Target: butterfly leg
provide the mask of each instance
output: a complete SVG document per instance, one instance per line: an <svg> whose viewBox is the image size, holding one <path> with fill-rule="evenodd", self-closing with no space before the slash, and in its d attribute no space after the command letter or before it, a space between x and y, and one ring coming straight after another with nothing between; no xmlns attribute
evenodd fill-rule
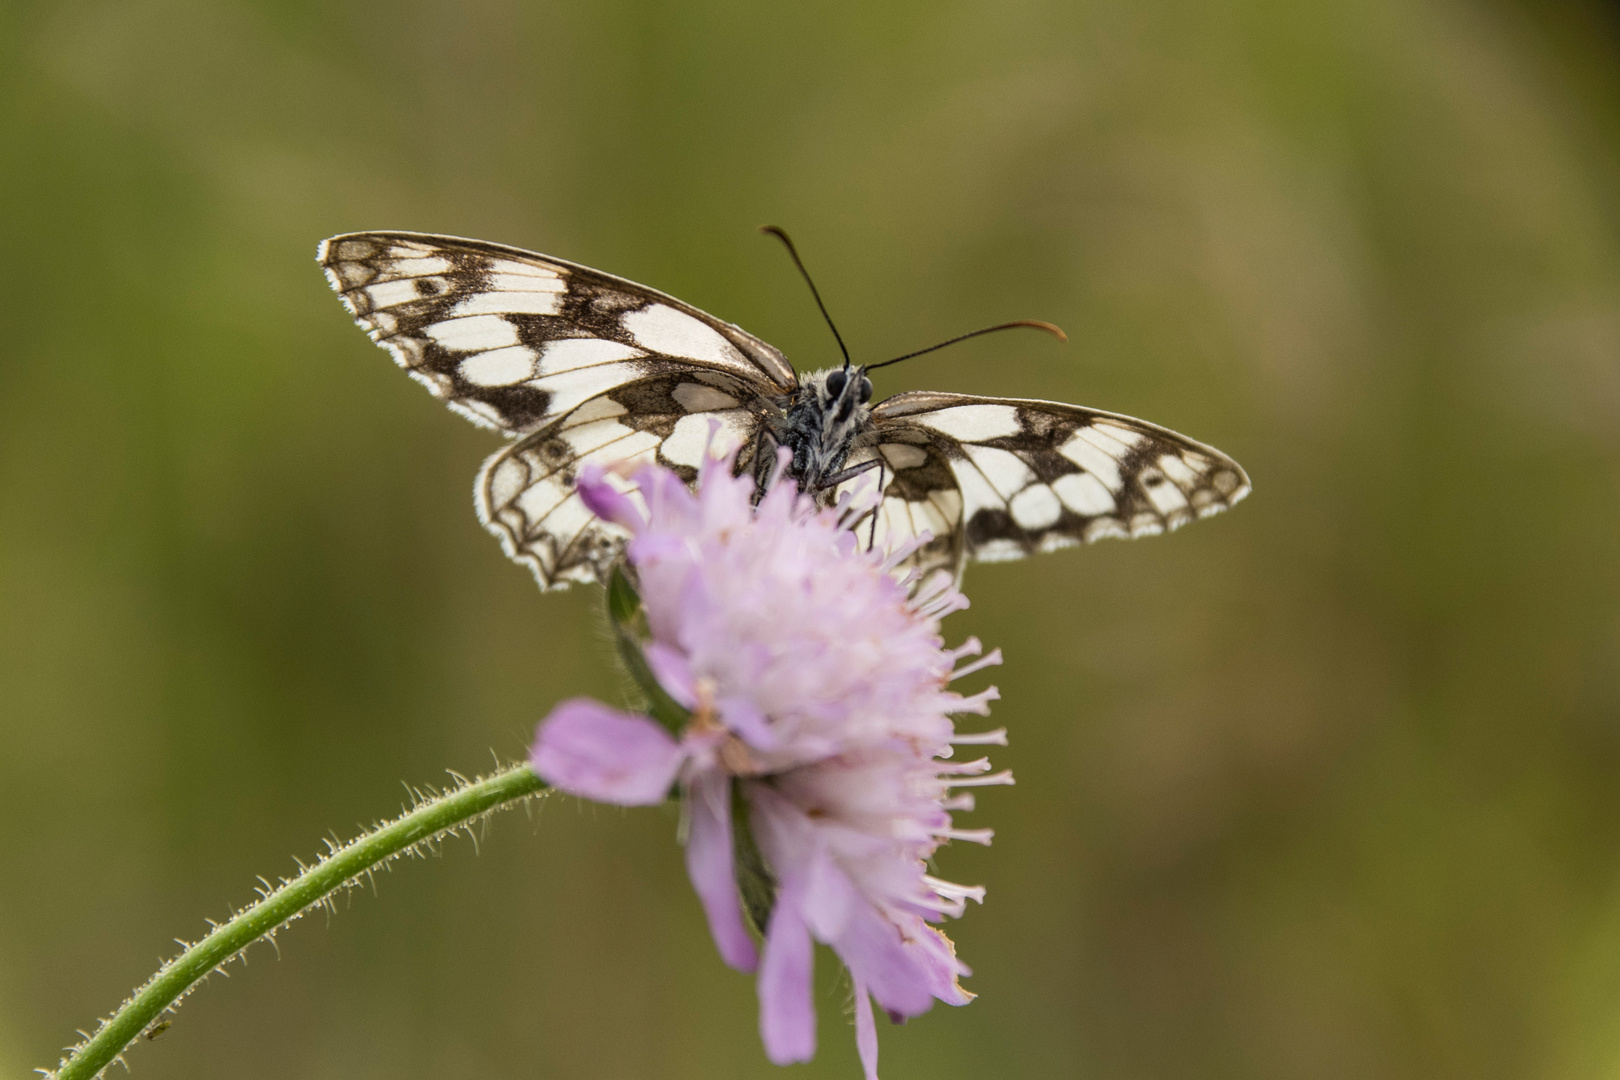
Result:
<svg viewBox="0 0 1620 1080"><path fill-rule="evenodd" d="M869 548L875 546L875 534L878 512L881 507L885 475L884 463L880 457L875 457L826 477L816 489L816 493L829 490L874 468L878 469L878 502L868 513L872 519ZM852 527L857 529L860 523L858 520ZM863 519L868 515L862 514Z"/></svg>
<svg viewBox="0 0 1620 1080"><path fill-rule="evenodd" d="M756 506L766 493L776 466L777 454L781 444L773 431L766 425L759 432L755 439L753 454L752 469L756 484L753 502Z"/></svg>
<svg viewBox="0 0 1620 1080"><path fill-rule="evenodd" d="M833 488L875 468L881 469L882 461L877 458L872 458L826 477L817 485L816 490L818 492Z"/></svg>
<svg viewBox="0 0 1620 1080"><path fill-rule="evenodd" d="M883 495L885 487L885 469L881 458L878 458L878 471L879 475L877 483L878 499L871 512L872 517L869 535L868 551L870 552L875 546L875 536L878 520L883 504Z"/></svg>

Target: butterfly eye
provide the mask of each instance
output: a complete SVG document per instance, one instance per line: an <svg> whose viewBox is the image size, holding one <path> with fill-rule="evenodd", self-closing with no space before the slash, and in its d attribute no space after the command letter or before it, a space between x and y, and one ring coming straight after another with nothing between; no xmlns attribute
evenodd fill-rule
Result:
<svg viewBox="0 0 1620 1080"><path fill-rule="evenodd" d="M871 399L873 392L873 385L870 379L862 376L859 392L859 400L863 405Z"/></svg>
<svg viewBox="0 0 1620 1080"><path fill-rule="evenodd" d="M833 399L841 396L845 387L847 379L846 372L837 369L828 376L825 384L829 394Z"/></svg>

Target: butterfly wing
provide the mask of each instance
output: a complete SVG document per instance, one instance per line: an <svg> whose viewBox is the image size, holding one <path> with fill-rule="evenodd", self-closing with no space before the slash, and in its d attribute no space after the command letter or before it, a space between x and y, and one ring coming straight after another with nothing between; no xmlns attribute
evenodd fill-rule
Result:
<svg viewBox="0 0 1620 1080"><path fill-rule="evenodd" d="M503 448L485 462L474 491L480 520L500 541L508 556L530 568L543 590L573 582L605 581L607 568L619 556L628 535L621 527L592 516L574 487L580 468L587 463L658 462L692 482L706 449L718 453L739 449L739 468L750 468L770 402L750 393L751 384L722 372L702 370L680 374L654 376L621 385L589 400L535 432Z"/></svg>
<svg viewBox="0 0 1620 1080"><path fill-rule="evenodd" d="M700 369L727 374L750 385L756 394L786 394L797 385L793 369L779 351L742 330L655 290L562 260L480 241L404 231L338 235L322 242L317 256L331 284L361 327L419 382L470 420L512 436L535 432L608 390L650 377Z"/></svg>
<svg viewBox="0 0 1620 1080"><path fill-rule="evenodd" d="M889 550L927 530L936 538L914 560L927 570L939 565L959 572L966 559L989 561L1011 559L1112 536L1133 537L1157 534L1229 508L1248 494L1251 485L1242 467L1221 452L1156 425L1125 416L1046 401L991 398L932 392L907 392L884 400L873 409L874 427L856 461L879 456L889 476L876 525L876 542Z"/></svg>

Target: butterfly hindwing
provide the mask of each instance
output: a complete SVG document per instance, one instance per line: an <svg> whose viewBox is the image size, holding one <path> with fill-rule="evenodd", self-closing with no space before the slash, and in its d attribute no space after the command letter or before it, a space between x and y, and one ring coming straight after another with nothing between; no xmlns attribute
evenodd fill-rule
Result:
<svg viewBox="0 0 1620 1080"><path fill-rule="evenodd" d="M949 461L952 447L920 428L888 427L873 435L882 439L857 448L850 456L851 468L876 459L882 462L882 471L868 468L868 472L839 486L839 493L858 494L880 475L884 492L874 521L869 517L856 527L864 543L869 540L878 550L891 551L909 543L921 541L921 545L904 563L925 577L942 568L958 578L966 555L961 527L963 506L962 493Z"/></svg>
<svg viewBox="0 0 1620 1080"><path fill-rule="evenodd" d="M939 566L954 557L957 572L966 558L993 562L1111 537L1155 535L1228 508L1249 493L1249 480L1239 465L1219 451L1142 420L1058 403L909 391L887 399L874 408L875 429L867 438L890 474L877 529L879 545L889 548L917 533L922 522L937 536L947 529L956 539L954 546L931 545Z"/></svg>
<svg viewBox="0 0 1620 1080"><path fill-rule="evenodd" d="M579 470L588 462L607 467L620 463L658 462L692 482L706 449L716 453L739 450L739 467L749 467L767 402L753 392L751 384L722 372L697 368L681 374L654 376L625 384L589 400L534 433L503 448L484 463L474 491L480 520L501 542L508 556L531 568L543 590L577 581L607 580L604 571L622 549L627 534L618 526L593 517L575 490Z"/></svg>
<svg viewBox="0 0 1620 1080"><path fill-rule="evenodd" d="M317 256L332 285L363 329L415 378L468 419L514 436L533 432L607 390L652 376L671 375L697 368L726 373L753 386L756 393L788 393L797 385L792 368L777 350L740 329L652 289L558 259L485 242L427 234L380 232L340 235L323 242Z"/></svg>

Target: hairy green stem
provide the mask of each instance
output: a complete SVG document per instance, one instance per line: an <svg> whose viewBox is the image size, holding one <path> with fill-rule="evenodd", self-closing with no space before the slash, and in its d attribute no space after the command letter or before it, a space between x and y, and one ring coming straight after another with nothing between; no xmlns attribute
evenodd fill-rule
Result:
<svg viewBox="0 0 1620 1080"><path fill-rule="evenodd" d="M164 1012L199 981L253 943L382 864L422 844L431 842L498 808L536 794L546 786L526 764L514 766L427 799L408 812L333 850L318 862L271 891L168 962L85 1041L73 1049L50 1076L56 1080L90 1080L109 1065Z"/></svg>

